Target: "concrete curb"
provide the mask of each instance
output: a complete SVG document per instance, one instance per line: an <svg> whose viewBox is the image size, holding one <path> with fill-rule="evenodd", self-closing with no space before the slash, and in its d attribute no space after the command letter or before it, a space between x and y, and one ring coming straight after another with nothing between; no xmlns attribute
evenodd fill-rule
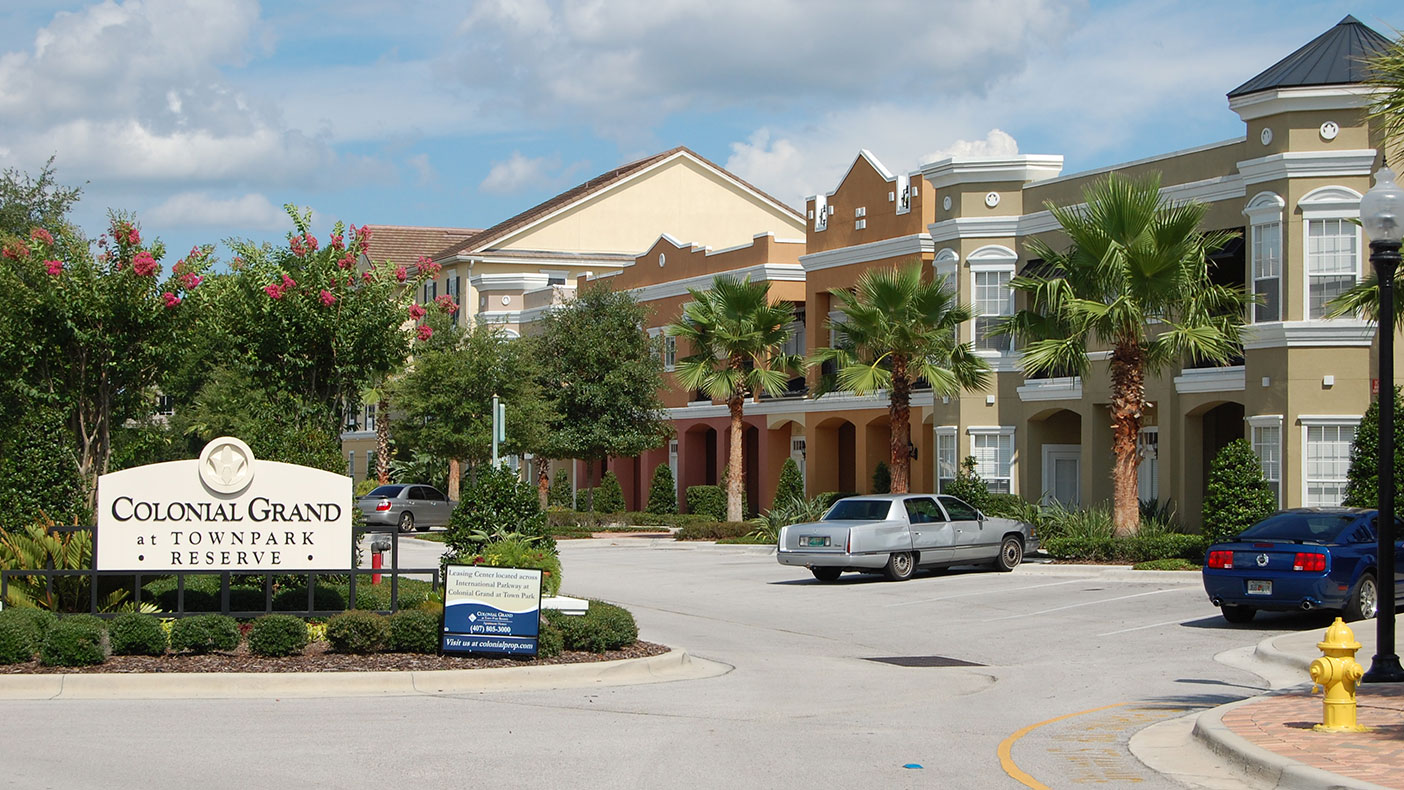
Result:
<svg viewBox="0 0 1404 790"><path fill-rule="evenodd" d="M1308 766L1260 747L1232 732L1222 721L1223 716L1236 708L1256 701L1266 694L1206 710L1199 714L1193 728L1193 735L1217 754L1249 773L1275 783L1275 787L1290 790L1388 790L1381 786Z"/></svg>
<svg viewBox="0 0 1404 790"><path fill-rule="evenodd" d="M1261 640L1254 648L1253 655L1255 659L1267 663L1287 668L1307 674L1314 656L1305 656L1282 649L1276 645L1277 640L1309 633L1318 636L1325 629L1314 629L1307 631L1275 636Z"/></svg>
<svg viewBox="0 0 1404 790"><path fill-rule="evenodd" d="M250 699L435 695L634 685L716 677L730 672L734 666L693 657L684 650L674 649L659 656L604 662L465 670L302 673L189 673L0 675L0 699L14 700L71 699Z"/></svg>

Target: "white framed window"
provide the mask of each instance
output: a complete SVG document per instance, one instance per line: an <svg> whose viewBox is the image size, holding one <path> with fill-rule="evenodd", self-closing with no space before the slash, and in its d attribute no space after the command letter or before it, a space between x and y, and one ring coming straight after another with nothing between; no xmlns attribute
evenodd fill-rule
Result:
<svg viewBox="0 0 1404 790"><path fill-rule="evenodd" d="M938 493L944 492L947 486L956 478L958 467L956 432L956 426L938 426L935 430L936 447L937 489Z"/></svg>
<svg viewBox="0 0 1404 790"><path fill-rule="evenodd" d="M377 472L377 455L375 450L368 450L366 453L366 477L369 478L375 476Z"/></svg>
<svg viewBox="0 0 1404 790"><path fill-rule="evenodd" d="M1362 265L1360 228L1350 220L1358 216L1361 194L1343 186L1328 186L1312 190L1297 203L1303 219L1306 296L1305 312L1308 319L1324 319L1328 303L1358 282Z"/></svg>
<svg viewBox="0 0 1404 790"><path fill-rule="evenodd" d="M541 273L547 275L548 279L547 286L562 286L566 285L568 278L568 270L542 270Z"/></svg>
<svg viewBox="0 0 1404 790"><path fill-rule="evenodd" d="M156 414L163 416L172 416L174 413L174 396L164 395L157 396L157 405Z"/></svg>
<svg viewBox="0 0 1404 790"><path fill-rule="evenodd" d="M1313 417L1303 416L1298 419L1303 427L1303 481L1304 489L1303 504L1308 507L1341 505L1344 497L1352 445L1359 417Z"/></svg>
<svg viewBox="0 0 1404 790"><path fill-rule="evenodd" d="M349 451L347 457L347 476L354 478L356 466L355 461L356 454L355 451Z"/></svg>
<svg viewBox="0 0 1404 790"><path fill-rule="evenodd" d="M1260 298L1260 302L1251 307L1251 319L1255 322L1283 321L1281 300L1282 278L1282 220L1286 202L1278 195L1271 192L1260 192L1251 199L1243 211L1250 225L1250 255L1247 290Z"/></svg>
<svg viewBox="0 0 1404 790"><path fill-rule="evenodd" d="M1273 493L1276 505L1280 508L1282 504L1281 485L1282 461L1282 415L1265 415L1247 418L1253 450L1259 459L1262 473Z"/></svg>
<svg viewBox="0 0 1404 790"><path fill-rule="evenodd" d="M1159 491L1158 486L1158 449L1159 437L1158 426L1143 427L1139 432L1137 450L1140 461L1138 468L1138 498L1143 502L1158 500Z"/></svg>
<svg viewBox="0 0 1404 790"><path fill-rule="evenodd" d="M676 336L664 335L663 364L665 371L672 371L676 369L677 353L677 340Z"/></svg>
<svg viewBox="0 0 1404 790"><path fill-rule="evenodd" d="M836 348L845 341L845 335L841 327L847 322L847 315L840 310L829 311L828 317L829 329L829 347Z"/></svg>
<svg viewBox="0 0 1404 790"><path fill-rule="evenodd" d="M650 341L649 345L650 353L653 358L662 362L663 358L663 328L651 328L646 330Z"/></svg>
<svg viewBox="0 0 1404 790"><path fill-rule="evenodd" d="M988 490L992 493L1013 493L1013 452L1014 426L994 426L992 427L974 427L966 429L972 438L972 454L976 462L976 472L986 483Z"/></svg>
<svg viewBox="0 0 1404 790"><path fill-rule="evenodd" d="M1010 270L985 270L973 272L975 325L975 349L1008 352L1012 349L1011 336L1007 334L988 335L996 322L1013 314L1014 297L1010 283L1014 271Z"/></svg>
<svg viewBox="0 0 1404 790"><path fill-rule="evenodd" d="M367 431L376 431L376 404L367 404L364 410L365 415L364 428Z"/></svg>

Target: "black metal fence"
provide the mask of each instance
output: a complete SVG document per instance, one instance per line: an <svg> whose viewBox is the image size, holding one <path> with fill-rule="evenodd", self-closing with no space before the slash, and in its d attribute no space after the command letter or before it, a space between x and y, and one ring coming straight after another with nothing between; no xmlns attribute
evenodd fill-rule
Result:
<svg viewBox="0 0 1404 790"><path fill-rule="evenodd" d="M100 579L132 579L132 608L139 611L142 601L143 579L176 576L176 610L162 615L177 617L210 613L205 610L187 612L185 606L186 578L192 576L220 576L219 613L241 618L250 618L273 613L274 577L307 577L307 608L294 610L279 609L277 613L327 618L343 610L316 609L317 577L346 577L348 581L347 608L355 608L358 574L381 574L390 576L390 609L376 610L382 613L392 613L400 608L399 602L400 576L429 574L433 592L439 590L442 568L401 568L399 561L399 533L395 527L359 527L356 534L389 535L390 559L389 568L357 568L357 547L353 544L352 556L348 560L349 568L289 571L244 572L240 571L200 570L143 573L94 569L55 569L49 561L46 568L0 570L0 601L7 600L11 579L43 577L49 600L54 600L56 578L82 578L88 581L88 613L106 617L114 616L116 612L100 612ZM231 580L233 576L263 578L263 608L259 610L231 610ZM92 566L97 564L97 528L90 526L53 526L51 532L88 532L92 534Z"/></svg>

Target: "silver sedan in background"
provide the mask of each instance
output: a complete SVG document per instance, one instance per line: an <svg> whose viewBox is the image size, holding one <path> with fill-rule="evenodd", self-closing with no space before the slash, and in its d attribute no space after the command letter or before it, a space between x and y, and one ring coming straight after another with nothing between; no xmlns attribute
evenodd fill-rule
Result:
<svg viewBox="0 0 1404 790"><path fill-rule="evenodd" d="M359 499L356 504L368 525L396 525L401 532L424 531L437 526L446 526L457 503L432 486L413 484L392 484L380 486Z"/></svg>

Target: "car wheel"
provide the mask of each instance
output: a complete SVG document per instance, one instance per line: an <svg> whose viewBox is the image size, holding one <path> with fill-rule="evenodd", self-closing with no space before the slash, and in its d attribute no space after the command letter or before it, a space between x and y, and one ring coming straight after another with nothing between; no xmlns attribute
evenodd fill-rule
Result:
<svg viewBox="0 0 1404 790"><path fill-rule="evenodd" d="M1373 574L1365 573L1360 579L1343 612L1344 619L1348 621L1367 620L1372 619L1376 616L1378 607L1378 588Z"/></svg>
<svg viewBox="0 0 1404 790"><path fill-rule="evenodd" d="M1001 545L999 554L995 562L995 568L1002 572L1010 572L1021 563L1023 556L1023 543L1016 537L1006 537Z"/></svg>
<svg viewBox="0 0 1404 790"><path fill-rule="evenodd" d="M838 580L843 570L835 567L812 567L811 571L815 578L822 582L832 582Z"/></svg>
<svg viewBox="0 0 1404 790"><path fill-rule="evenodd" d="M900 552L891 554L884 570L885 577L891 581L905 581L912 576L914 568L913 556L909 553Z"/></svg>
<svg viewBox="0 0 1404 790"><path fill-rule="evenodd" d="M1223 604L1221 607L1221 613L1225 620L1230 623L1241 624L1250 622L1254 617L1257 610L1253 607L1229 604Z"/></svg>
<svg viewBox="0 0 1404 790"><path fill-rule="evenodd" d="M409 512L403 512L398 523L398 528L400 532L412 532L415 528L413 515Z"/></svg>

